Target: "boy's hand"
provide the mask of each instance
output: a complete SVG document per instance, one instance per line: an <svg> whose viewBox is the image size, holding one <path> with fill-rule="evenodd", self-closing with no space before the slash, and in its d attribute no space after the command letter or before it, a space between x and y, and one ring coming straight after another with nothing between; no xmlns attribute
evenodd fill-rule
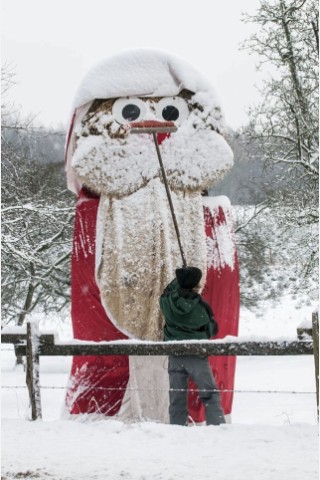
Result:
<svg viewBox="0 0 320 480"><path fill-rule="evenodd" d="M219 327L217 322L213 319L212 320L212 335L215 336L217 335L219 331Z"/></svg>

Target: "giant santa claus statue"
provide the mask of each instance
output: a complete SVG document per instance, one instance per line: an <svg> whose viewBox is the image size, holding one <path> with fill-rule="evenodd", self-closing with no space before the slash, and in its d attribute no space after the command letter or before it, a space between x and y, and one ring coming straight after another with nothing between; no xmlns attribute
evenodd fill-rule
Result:
<svg viewBox="0 0 320 480"><path fill-rule="evenodd" d="M239 311L239 279L229 200L225 197L209 197L204 194L216 184L233 164L233 154L223 135L224 127L220 105L211 86L203 76L184 60L161 51L140 49L128 51L105 60L90 71L84 78L75 96L74 111L67 142L66 155L66 169L69 188L78 195L76 210L72 257L72 321L74 338L99 342L126 339L163 340L163 320L159 307L159 297L167 284L174 278L175 269L182 266L177 238L157 157L153 135L147 132L137 135L131 133L133 126L172 125L176 127L174 133L158 133L157 138L166 173L181 240L188 265L199 267L204 272L203 298L210 303L219 325L219 338L237 334ZM74 357L66 402L70 414L89 413L131 420L168 421L168 378L166 356L89 356ZM221 395L225 415L231 414L235 368L235 357L211 357L210 361ZM189 405L190 422L201 423L204 419L204 410L194 385L190 382Z"/></svg>

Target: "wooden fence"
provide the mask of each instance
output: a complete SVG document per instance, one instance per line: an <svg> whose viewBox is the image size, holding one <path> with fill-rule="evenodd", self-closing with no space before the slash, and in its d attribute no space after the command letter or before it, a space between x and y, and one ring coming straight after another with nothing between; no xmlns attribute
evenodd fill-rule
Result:
<svg viewBox="0 0 320 480"><path fill-rule="evenodd" d="M39 334L38 325L28 321L26 334L22 327L19 332L10 333L3 332L1 338L1 343L11 343L15 345L15 351L17 355L26 356L27 367L26 372L26 383L28 388L31 408L31 419L35 420L42 417L41 408L39 368L40 356L75 356L98 355L167 355L171 354L180 355L241 356L306 355L314 354L318 415L319 411L319 328L318 313L316 312L313 317L312 337L308 336L308 332L298 332L298 341L275 340L271 341L247 341L232 336L222 340L177 342L151 342L124 340L109 342L91 342L76 340L69 342L60 342L55 334Z"/></svg>

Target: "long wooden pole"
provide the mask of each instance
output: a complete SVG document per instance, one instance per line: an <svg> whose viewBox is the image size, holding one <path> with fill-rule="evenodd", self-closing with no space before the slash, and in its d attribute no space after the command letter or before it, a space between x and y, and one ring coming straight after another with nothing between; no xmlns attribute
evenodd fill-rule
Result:
<svg viewBox="0 0 320 480"><path fill-rule="evenodd" d="M162 159L157 139L157 133L153 131L153 137L160 166L162 174L163 180L166 190L168 200L175 229L179 247L183 265L185 268L187 265L186 257L182 246L179 229L177 221L175 214L170 191Z"/></svg>

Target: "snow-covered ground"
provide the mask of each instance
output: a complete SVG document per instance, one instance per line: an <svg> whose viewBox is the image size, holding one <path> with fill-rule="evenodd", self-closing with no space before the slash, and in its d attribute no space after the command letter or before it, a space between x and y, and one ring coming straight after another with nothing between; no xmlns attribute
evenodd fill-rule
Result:
<svg viewBox="0 0 320 480"><path fill-rule="evenodd" d="M270 357L238 357L232 423L216 427L180 427L146 422L126 424L117 420L82 417L70 419L63 415L63 403L71 362L69 357L41 357L41 373L43 421L29 422L28 396L25 386L25 374L22 368L14 366L14 356L11 346L2 344L2 480L10 480L18 478L31 479L80 480L116 480L120 479L141 480L258 480L314 480L318 478L318 433L316 407L314 365L312 356ZM240 336L261 335L273 338L280 337L295 338L297 326L310 320L314 304L297 309L295 301L286 296L281 304L273 308L267 303L259 317L243 308L241 313ZM61 339L71 337L70 325L60 322L58 330ZM54 328L47 320L41 324L41 330Z"/></svg>

